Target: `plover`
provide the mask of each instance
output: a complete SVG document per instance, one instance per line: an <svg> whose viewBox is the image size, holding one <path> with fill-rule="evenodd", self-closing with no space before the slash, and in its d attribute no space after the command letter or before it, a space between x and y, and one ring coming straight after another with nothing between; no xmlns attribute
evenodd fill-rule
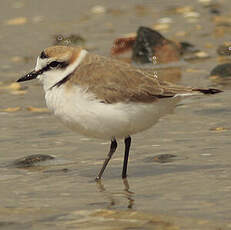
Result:
<svg viewBox="0 0 231 230"><path fill-rule="evenodd" d="M176 103L181 97L189 95L212 94L222 92L217 89L203 89L181 86L162 81L155 78L148 72L141 70L123 62L94 54L89 53L84 49L80 47L55 46L44 49L37 59L36 69L17 80L21 82L38 78L42 82L45 93L46 104L51 111L64 123L73 130L89 137L107 139L111 141L110 150L95 180L101 179L103 173L108 163L117 147L117 138L123 138L125 143L125 150L122 174L122 178L127 178L127 166L132 135L145 130L149 128L157 122L159 118L168 113L174 108Z"/></svg>

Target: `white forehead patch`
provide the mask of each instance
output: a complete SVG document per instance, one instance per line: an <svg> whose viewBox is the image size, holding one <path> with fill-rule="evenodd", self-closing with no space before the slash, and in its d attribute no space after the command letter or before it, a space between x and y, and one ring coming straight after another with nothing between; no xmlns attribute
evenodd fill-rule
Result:
<svg viewBox="0 0 231 230"><path fill-rule="evenodd" d="M48 64L48 59L41 59L38 55L37 60L35 68L35 71L37 71L41 69Z"/></svg>

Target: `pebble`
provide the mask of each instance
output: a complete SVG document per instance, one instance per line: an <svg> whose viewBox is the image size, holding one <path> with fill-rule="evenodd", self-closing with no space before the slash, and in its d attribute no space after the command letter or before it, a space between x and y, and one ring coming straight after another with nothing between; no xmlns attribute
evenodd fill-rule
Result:
<svg viewBox="0 0 231 230"><path fill-rule="evenodd" d="M159 154L161 155L157 155L153 157L153 161L155 162L162 163L167 163L173 161L172 157L173 158L177 156L176 155L170 154Z"/></svg>
<svg viewBox="0 0 231 230"><path fill-rule="evenodd" d="M165 24L169 23L173 23L173 19L168 17L163 17L165 18L161 18L156 22Z"/></svg>
<svg viewBox="0 0 231 230"><path fill-rule="evenodd" d="M165 24L159 23L161 24L156 24L152 27L156 30L165 30L169 29L169 24Z"/></svg>
<svg viewBox="0 0 231 230"><path fill-rule="evenodd" d="M34 154L32 155L31 155L21 158L18 159L13 162L13 166L17 167L18 168L26 168L36 166L38 163L50 160L54 160L56 158L50 155L42 154Z"/></svg>
<svg viewBox="0 0 231 230"><path fill-rule="evenodd" d="M212 128L209 130L219 132L230 130L228 128L220 127L215 127L217 128Z"/></svg>
<svg viewBox="0 0 231 230"><path fill-rule="evenodd" d="M106 8L100 5L97 5L91 8L91 12L95 14L104 14L106 12Z"/></svg>
<svg viewBox="0 0 231 230"><path fill-rule="evenodd" d="M192 11L191 12L187 12L182 15L186 18L199 18L200 17L200 13Z"/></svg>
<svg viewBox="0 0 231 230"><path fill-rule="evenodd" d="M1 109L0 110L2 112L16 112L20 110L22 108L18 107L7 107L9 108Z"/></svg>
<svg viewBox="0 0 231 230"><path fill-rule="evenodd" d="M197 1L203 4L207 4L211 3L211 0L199 0Z"/></svg>
<svg viewBox="0 0 231 230"><path fill-rule="evenodd" d="M184 7L180 7L176 8L176 12L180 14L184 14L188 12L192 12L193 11L193 7L191 6L182 6Z"/></svg>
<svg viewBox="0 0 231 230"><path fill-rule="evenodd" d="M185 56L184 59L188 61L192 60L203 59L210 58L210 55L207 53L203 51L198 51L200 52L196 52L191 55Z"/></svg>
<svg viewBox="0 0 231 230"><path fill-rule="evenodd" d="M137 36L132 48L132 59L134 62L143 64L146 63L153 63L153 57L155 56L158 63L166 63L176 61L178 61L180 57L180 50L178 46L173 42L167 39L161 34L157 31L147 27L139 27L137 31ZM166 25L168 24L164 24L162 25Z"/></svg>
<svg viewBox="0 0 231 230"><path fill-rule="evenodd" d="M22 25L26 23L27 23L27 18L23 17L19 17L11 19L10 19L5 22L5 24L10 25Z"/></svg>
<svg viewBox="0 0 231 230"><path fill-rule="evenodd" d="M224 63L226 64L221 64L217 66L213 69L212 70L210 74L210 76L228 77L231 77L231 63Z"/></svg>
<svg viewBox="0 0 231 230"><path fill-rule="evenodd" d="M203 51L199 51L201 52L197 52L195 53L196 57L201 58L208 58L209 56L209 54Z"/></svg>
<svg viewBox="0 0 231 230"><path fill-rule="evenodd" d="M31 106L26 108L28 111L40 113L48 112L50 111L46 108L42 108L34 107Z"/></svg>

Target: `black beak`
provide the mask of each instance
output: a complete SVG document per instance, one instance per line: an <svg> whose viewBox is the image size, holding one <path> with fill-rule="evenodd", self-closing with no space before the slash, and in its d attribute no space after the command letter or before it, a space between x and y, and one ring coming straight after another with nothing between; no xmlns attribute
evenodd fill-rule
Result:
<svg viewBox="0 0 231 230"><path fill-rule="evenodd" d="M33 71L18 79L17 82L21 82L36 79L34 78L38 78L36 77L42 73L41 70L35 71L34 69Z"/></svg>

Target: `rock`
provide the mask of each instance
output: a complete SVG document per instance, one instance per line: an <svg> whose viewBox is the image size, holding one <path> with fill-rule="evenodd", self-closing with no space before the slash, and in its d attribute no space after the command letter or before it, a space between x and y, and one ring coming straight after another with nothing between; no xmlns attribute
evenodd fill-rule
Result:
<svg viewBox="0 0 231 230"><path fill-rule="evenodd" d="M153 160L154 162L163 163L167 163L173 161L172 157L173 158L177 156L176 155L170 154L162 154L154 156Z"/></svg>
<svg viewBox="0 0 231 230"><path fill-rule="evenodd" d="M155 58L155 64L172 62L180 60L181 56L185 54L198 52L198 50L191 44L187 42L178 42L172 41L167 39L157 31L147 27L139 27L139 28L136 34L132 34L123 38L119 38L114 41L113 46L111 50L111 55L116 56L124 54L125 52L132 51L132 61L143 64L146 63L153 63L153 58Z"/></svg>
<svg viewBox="0 0 231 230"><path fill-rule="evenodd" d="M211 15L212 14L220 15L221 13L219 9L211 8L210 11Z"/></svg>
<svg viewBox="0 0 231 230"><path fill-rule="evenodd" d="M231 63L224 63L226 64L221 64L217 66L211 71L210 76L217 76L225 78L227 77L231 77Z"/></svg>
<svg viewBox="0 0 231 230"><path fill-rule="evenodd" d="M200 51L196 48L195 47L194 45L188 42L183 42L185 41L181 42L180 41L180 46L181 50L180 48L181 55L183 55L187 53L192 53Z"/></svg>
<svg viewBox="0 0 231 230"><path fill-rule="evenodd" d="M158 32L149 28L145 27L140 27L137 32L137 36L133 46L132 49L132 60L136 62L143 63L149 63L153 62L153 56L156 56L157 62L158 63L166 63L172 61L178 61L180 57L180 48L173 42L167 39Z"/></svg>
<svg viewBox="0 0 231 230"><path fill-rule="evenodd" d="M50 155L42 154L34 154L32 155L31 155L21 158L18 159L13 162L13 166L17 167L18 168L25 168L37 166L39 163L50 160L54 160L56 158Z"/></svg>
<svg viewBox="0 0 231 230"><path fill-rule="evenodd" d="M118 38L114 41L113 46L111 50L111 55L117 55L125 52L129 50L130 50L134 43L135 42L136 36L130 36L128 37Z"/></svg>

